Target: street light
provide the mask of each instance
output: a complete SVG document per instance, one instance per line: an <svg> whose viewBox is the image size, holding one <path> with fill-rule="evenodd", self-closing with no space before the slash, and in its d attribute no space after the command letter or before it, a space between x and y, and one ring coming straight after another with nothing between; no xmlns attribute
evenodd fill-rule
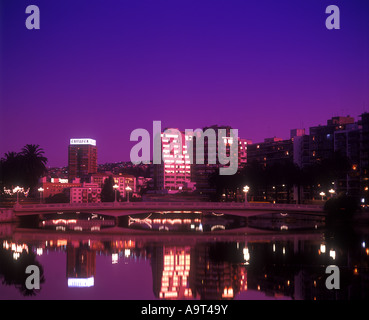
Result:
<svg viewBox="0 0 369 320"><path fill-rule="evenodd" d="M319 192L321 193L319 194L322 198L322 202L324 200L324 196L327 195L323 192Z"/></svg>
<svg viewBox="0 0 369 320"><path fill-rule="evenodd" d="M22 188L18 186L13 189L13 193L15 193L16 191L17 197L16 204L19 204L19 191L20 191L24 188Z"/></svg>
<svg viewBox="0 0 369 320"><path fill-rule="evenodd" d="M243 191L245 194L245 205L248 203L247 198L247 194L250 188L248 188L250 187L246 185L245 187L244 185Z"/></svg>
<svg viewBox="0 0 369 320"><path fill-rule="evenodd" d="M39 189L38 187L38 191L40 192L40 205L42 203L43 195L44 188L40 187Z"/></svg>
<svg viewBox="0 0 369 320"><path fill-rule="evenodd" d="M115 198L114 202L117 202L117 189L120 187L116 184L114 185L113 186L113 187L115 191Z"/></svg>
<svg viewBox="0 0 369 320"><path fill-rule="evenodd" d="M335 190L333 188L328 191L331 195L331 199L332 198L334 193L335 193Z"/></svg>
<svg viewBox="0 0 369 320"><path fill-rule="evenodd" d="M126 190L127 198L127 202L129 202L129 191L130 191L133 189L128 186L124 189Z"/></svg>

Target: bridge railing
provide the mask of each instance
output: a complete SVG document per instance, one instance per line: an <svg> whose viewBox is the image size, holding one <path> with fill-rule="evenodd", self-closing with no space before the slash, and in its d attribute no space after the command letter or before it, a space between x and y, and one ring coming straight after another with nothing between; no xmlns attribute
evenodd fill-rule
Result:
<svg viewBox="0 0 369 320"><path fill-rule="evenodd" d="M277 210L275 209L286 210L316 210L320 211L324 208L319 205L286 204L258 203L250 203L220 202L103 202L99 203L68 203L46 204L32 204L14 205L14 211L46 211L50 210L55 211L60 211L64 209L69 210L76 210L89 209L93 210L104 209L156 209L166 210L175 209L183 210L190 209L196 210L207 209L211 210L222 209L270 209Z"/></svg>

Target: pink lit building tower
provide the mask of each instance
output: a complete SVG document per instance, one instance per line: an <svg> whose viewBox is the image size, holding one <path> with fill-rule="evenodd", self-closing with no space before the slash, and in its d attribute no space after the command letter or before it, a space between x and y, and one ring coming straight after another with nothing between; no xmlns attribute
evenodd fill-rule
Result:
<svg viewBox="0 0 369 320"><path fill-rule="evenodd" d="M175 193L187 190L192 192L195 188L195 184L191 180L191 166L186 144L185 134L176 129L167 129L161 134L162 148L162 164L157 166L156 175L156 185L157 189L170 193Z"/></svg>

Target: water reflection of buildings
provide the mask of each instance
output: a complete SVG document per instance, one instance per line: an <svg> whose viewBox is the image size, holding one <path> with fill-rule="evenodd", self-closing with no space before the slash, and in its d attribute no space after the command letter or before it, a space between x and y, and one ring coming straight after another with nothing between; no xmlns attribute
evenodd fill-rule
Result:
<svg viewBox="0 0 369 320"><path fill-rule="evenodd" d="M231 257L231 260L227 260L222 257L217 256L217 250L222 249L231 249L234 244L230 243L223 244L223 248L219 248L215 244L203 243L199 243L193 247L187 246L154 246L151 258L153 278L153 289L156 297L162 299L191 299L195 298L204 299L231 299L242 290L247 290L247 281L245 264L241 258L243 252L242 248L232 253L239 254L239 257Z"/></svg>
<svg viewBox="0 0 369 320"><path fill-rule="evenodd" d="M163 246L159 244L153 247L151 258L153 277L153 288L155 296L160 299L211 299L215 300L236 298L242 291L251 290L263 292L268 297L278 298L287 297L298 300L313 300L360 299L369 297L369 249L365 242L347 251L327 241L257 241L244 244L232 242L226 243L219 243L199 242L192 246ZM341 271L341 290L328 290L325 285L326 278L325 267L331 264L337 264Z"/></svg>
<svg viewBox="0 0 369 320"><path fill-rule="evenodd" d="M156 246L153 252L152 259L153 287L155 296L159 298L170 299L185 299L192 298L192 293L190 277L191 261L190 252L192 247L188 246Z"/></svg>
<svg viewBox="0 0 369 320"><path fill-rule="evenodd" d="M87 287L94 286L94 279L96 271L96 251L92 249L86 244L81 243L77 246L67 245L67 271L68 287Z"/></svg>
<svg viewBox="0 0 369 320"><path fill-rule="evenodd" d="M235 243L220 243L209 244L203 243L198 245L194 249L194 264L195 282L194 280L195 291L199 298L207 300L214 299L233 299L240 291L247 290L247 278L246 265L243 256L243 248Z"/></svg>
<svg viewBox="0 0 369 320"><path fill-rule="evenodd" d="M345 300L369 298L369 249L364 242L355 246L345 247L338 247L334 242L324 241L298 241L294 243L289 241L254 243L250 245L251 262L248 268L248 288L264 292L266 295L276 297L287 296L297 300ZM338 266L340 270L340 290L327 290L325 283L328 276L325 272L326 267L333 264Z"/></svg>
<svg viewBox="0 0 369 320"><path fill-rule="evenodd" d="M96 278L96 259L100 256L105 256L111 259L111 264L134 263L140 259L151 262L154 294L159 299L231 299L241 297L244 290L254 290L262 292L271 297L289 297L293 299L315 300L328 299L369 299L369 238L364 234L350 236L345 233L344 239L326 237L322 234L310 240L301 240L300 236L290 236L286 234L284 240L276 240L269 237L245 242L248 236L238 237L238 242L233 237L220 243L216 235L213 240L204 241L202 237L182 239L180 235L156 236L134 236L122 235L104 240L97 236L85 240L81 240L84 236L76 236L75 232L53 231L54 237L46 236L36 232L30 234L16 233L14 238L8 237L2 241L0 248L0 279L5 277L1 268L7 264L12 266L24 261L25 256L34 256L33 263L37 263L37 257L53 251L66 253L66 275L69 287L88 287L94 285ZM341 290L328 290L325 286L325 267L331 264L339 266L341 273Z"/></svg>
<svg viewBox="0 0 369 320"><path fill-rule="evenodd" d="M298 252L298 243L289 241L272 242L267 241L263 242L259 242L249 243L250 258L251 262L248 268L248 289L264 292L267 296L276 298L285 297L289 297L294 298L294 275L295 269L294 254Z"/></svg>

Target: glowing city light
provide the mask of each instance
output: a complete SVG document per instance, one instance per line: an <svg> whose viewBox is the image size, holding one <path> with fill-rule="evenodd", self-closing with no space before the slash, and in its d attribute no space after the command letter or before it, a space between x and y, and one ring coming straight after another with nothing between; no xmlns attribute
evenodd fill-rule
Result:
<svg viewBox="0 0 369 320"><path fill-rule="evenodd" d="M68 287L81 288L86 287L90 287L94 286L94 277L91 277L87 278L68 278Z"/></svg>
<svg viewBox="0 0 369 320"><path fill-rule="evenodd" d="M85 139L70 139L70 144L73 145L89 145L96 146L96 140L87 138Z"/></svg>
<svg viewBox="0 0 369 320"><path fill-rule="evenodd" d="M246 246L243 250L243 254L245 263L243 263L247 265L249 264L250 256L249 250Z"/></svg>
<svg viewBox="0 0 369 320"><path fill-rule="evenodd" d="M118 262L118 253L112 253L112 264L117 264Z"/></svg>
<svg viewBox="0 0 369 320"><path fill-rule="evenodd" d="M234 292L232 287L225 287L223 292L222 294L222 298L233 298Z"/></svg>
<svg viewBox="0 0 369 320"><path fill-rule="evenodd" d="M250 189L251 188L247 185L246 184L243 188L243 192L245 193L245 206L248 202L247 197L247 194Z"/></svg>

